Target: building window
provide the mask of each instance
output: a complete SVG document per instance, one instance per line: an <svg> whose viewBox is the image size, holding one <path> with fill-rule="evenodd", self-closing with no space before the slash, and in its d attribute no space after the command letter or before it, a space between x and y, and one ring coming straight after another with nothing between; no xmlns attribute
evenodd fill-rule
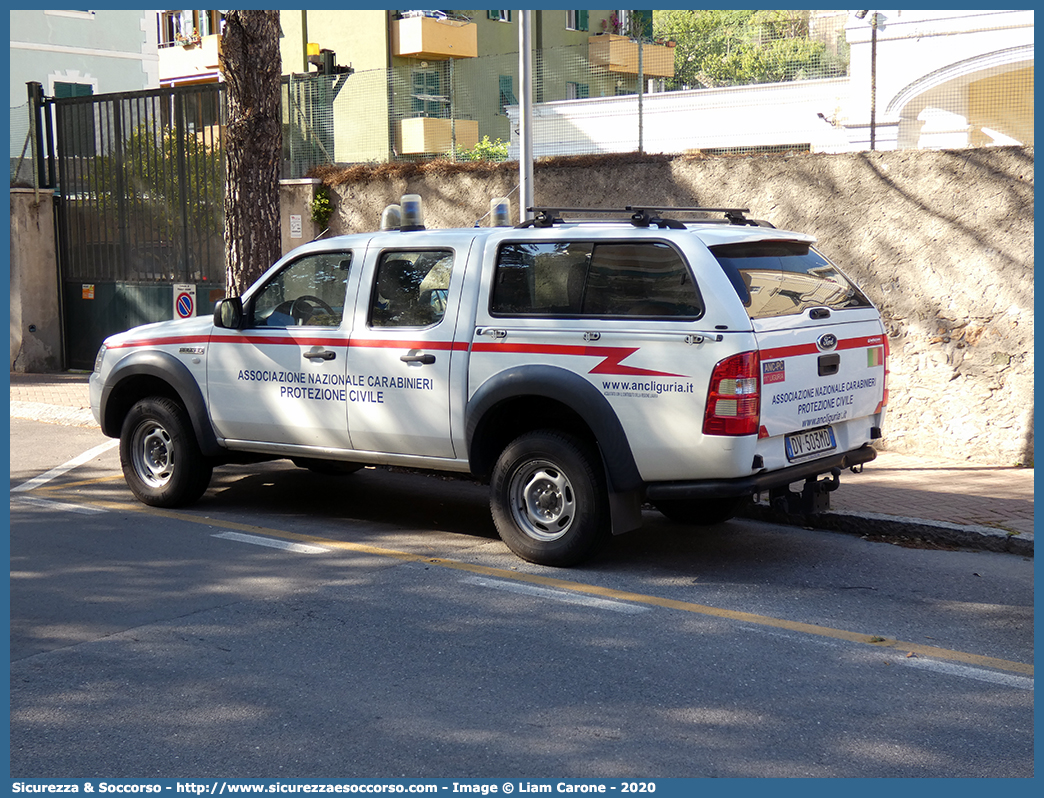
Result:
<svg viewBox="0 0 1044 798"><path fill-rule="evenodd" d="M566 82L566 99L572 100L579 99L584 99L589 97L589 85L575 82Z"/></svg>
<svg viewBox="0 0 1044 798"><path fill-rule="evenodd" d="M201 37L223 33L224 15L222 11L214 10L165 10L158 14L159 32L158 41L160 47L198 43Z"/></svg>
<svg viewBox="0 0 1044 798"><path fill-rule="evenodd" d="M588 20L588 10L566 10L566 30L589 31Z"/></svg>
<svg viewBox="0 0 1044 798"><path fill-rule="evenodd" d="M511 10L488 10L487 15L488 19L504 22L511 22Z"/></svg>
<svg viewBox="0 0 1044 798"><path fill-rule="evenodd" d="M652 10L617 10L619 33L632 37L652 38L653 29Z"/></svg>
<svg viewBox="0 0 1044 798"><path fill-rule="evenodd" d="M499 75L499 99L498 114L506 114L505 106L519 104L513 92L513 78L509 75Z"/></svg>
<svg viewBox="0 0 1044 798"><path fill-rule="evenodd" d="M95 109L92 103L79 103L63 106L58 125L58 139L64 156L90 157L96 154L96 138ZM53 82L53 98L58 99L87 97L94 95L93 86L89 84L59 81Z"/></svg>
<svg viewBox="0 0 1044 798"><path fill-rule="evenodd" d="M93 96L93 88L91 84L60 82L55 80L53 98L60 99L74 97Z"/></svg>
<svg viewBox="0 0 1044 798"><path fill-rule="evenodd" d="M411 75L412 87L411 97L412 103L412 115L416 117L437 118L446 118L450 117L449 108L449 98L442 93L442 75L438 69L418 69L413 71Z"/></svg>

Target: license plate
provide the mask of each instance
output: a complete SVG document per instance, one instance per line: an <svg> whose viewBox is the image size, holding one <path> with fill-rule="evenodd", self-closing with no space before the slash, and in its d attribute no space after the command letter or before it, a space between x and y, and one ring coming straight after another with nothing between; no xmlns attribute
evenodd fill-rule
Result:
<svg viewBox="0 0 1044 798"><path fill-rule="evenodd" d="M831 427L828 426L785 436L785 443L787 458L792 461L835 449L836 443L834 433Z"/></svg>

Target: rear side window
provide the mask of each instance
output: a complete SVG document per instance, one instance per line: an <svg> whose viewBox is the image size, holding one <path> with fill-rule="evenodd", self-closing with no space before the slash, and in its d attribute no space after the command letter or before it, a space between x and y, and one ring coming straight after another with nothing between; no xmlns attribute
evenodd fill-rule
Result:
<svg viewBox="0 0 1044 798"><path fill-rule="evenodd" d="M648 318L697 318L702 315L704 306L687 264L678 252L666 244L653 242L642 243L596 242L508 243L499 248L490 312L496 316L578 316Z"/></svg>
<svg viewBox="0 0 1044 798"><path fill-rule="evenodd" d="M800 314L813 307L827 307L833 309L871 307L869 300L827 259L808 245L800 242L766 241L716 246L709 248L729 278L752 319Z"/></svg>
<svg viewBox="0 0 1044 798"><path fill-rule="evenodd" d="M377 267L370 312L370 326L375 327L423 327L439 323L445 314L449 285L453 263L453 252L440 250L422 251L387 251L382 254Z"/></svg>

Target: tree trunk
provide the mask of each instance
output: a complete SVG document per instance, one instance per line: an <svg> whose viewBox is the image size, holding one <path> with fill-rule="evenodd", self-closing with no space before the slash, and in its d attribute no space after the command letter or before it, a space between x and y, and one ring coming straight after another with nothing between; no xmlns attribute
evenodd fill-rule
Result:
<svg viewBox="0 0 1044 798"><path fill-rule="evenodd" d="M226 148L226 188L224 206L224 228L227 296L237 296L280 257L279 180L282 151L280 98L281 72L279 11L271 10L235 10L226 12L220 57L220 67L226 83L227 113Z"/></svg>

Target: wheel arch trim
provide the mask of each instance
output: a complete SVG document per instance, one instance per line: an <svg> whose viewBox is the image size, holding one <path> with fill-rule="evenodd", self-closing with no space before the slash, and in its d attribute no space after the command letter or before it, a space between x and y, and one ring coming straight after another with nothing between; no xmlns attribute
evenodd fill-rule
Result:
<svg viewBox="0 0 1044 798"><path fill-rule="evenodd" d="M205 400L199 385L187 366L171 354L159 350L135 351L121 359L107 376L100 398L99 411L103 433L111 437L119 437L122 419L113 418L109 412L109 404L120 394L120 386L129 378L143 376L155 378L169 385L184 406L201 451L205 456L215 456L223 452L211 423Z"/></svg>
<svg viewBox="0 0 1044 798"><path fill-rule="evenodd" d="M478 472L488 471L492 464L489 457L482 449L480 432L492 409L502 402L526 396L537 396L553 400L568 408L584 420L596 438L613 491L628 491L638 489L644 484L620 420L608 400L587 380L571 371L557 367L544 365L523 365L500 372L483 383L468 403L465 421L465 433L469 460Z"/></svg>

